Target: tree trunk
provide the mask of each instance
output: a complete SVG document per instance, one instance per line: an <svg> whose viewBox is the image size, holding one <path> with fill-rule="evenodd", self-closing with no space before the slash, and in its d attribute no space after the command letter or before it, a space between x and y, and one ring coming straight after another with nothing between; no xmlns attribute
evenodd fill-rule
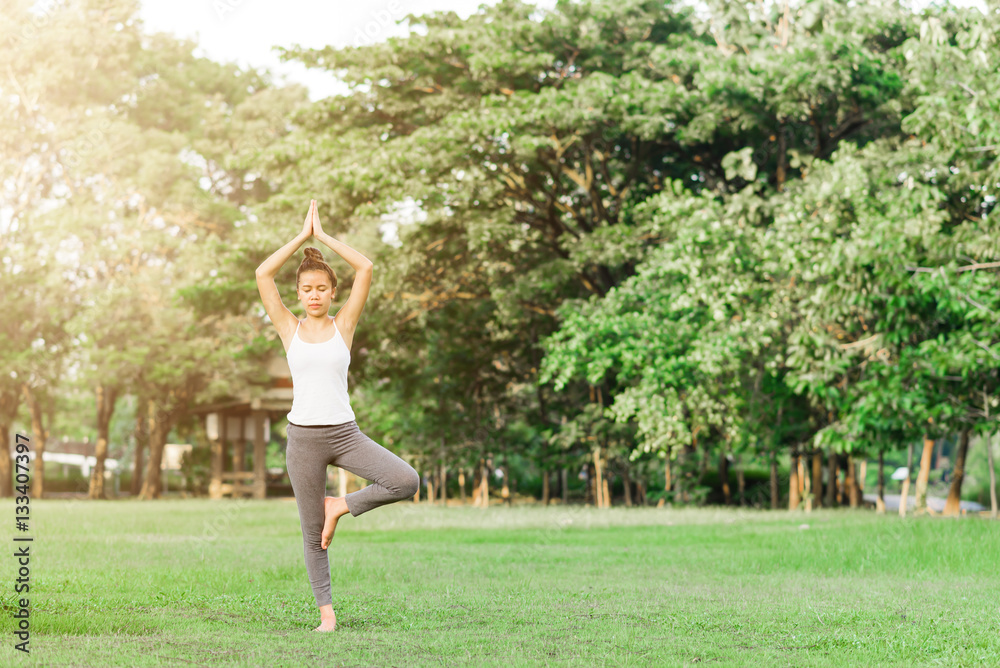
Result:
<svg viewBox="0 0 1000 668"><path fill-rule="evenodd" d="M836 502L838 506L843 506L847 500L845 490L846 490L845 481L841 479L841 474L842 470L846 481L846 468L841 457L838 456L836 463L836 474L835 478L836 492Z"/></svg>
<svg viewBox="0 0 1000 668"><path fill-rule="evenodd" d="M597 488L595 480L595 467L593 461L586 461L586 470L587 490L585 499L585 503L597 507L597 502L598 498L597 493Z"/></svg>
<svg viewBox="0 0 1000 668"><path fill-rule="evenodd" d="M777 457L775 452L771 450L770 457L770 483L771 505L771 509L776 510L778 509L780 502L779 496L778 473Z"/></svg>
<svg viewBox="0 0 1000 668"><path fill-rule="evenodd" d="M719 479L721 484L721 488L723 496L723 503L727 506L732 505L732 497L729 482L729 470L727 454L723 448L719 461Z"/></svg>
<svg viewBox="0 0 1000 668"><path fill-rule="evenodd" d="M439 485L440 489L440 499L443 506L447 507L447 469L446 464L442 462L440 469Z"/></svg>
<svg viewBox="0 0 1000 668"><path fill-rule="evenodd" d="M447 467L445 445L445 440L442 435L440 439L439 464L438 468L439 474L438 478L439 496L442 506L447 508Z"/></svg>
<svg viewBox="0 0 1000 668"><path fill-rule="evenodd" d="M429 505L434 505L436 500L435 492L435 485L434 481L435 475L435 467L432 466L430 475L427 479L426 487L427 489L427 501Z"/></svg>
<svg viewBox="0 0 1000 668"><path fill-rule="evenodd" d="M908 494L912 473L914 453L913 443L909 443L907 451L907 476L904 480L902 485L899 512L899 517L905 517L908 504Z"/></svg>
<svg viewBox="0 0 1000 668"><path fill-rule="evenodd" d="M13 461L11 455L11 449L9 423L5 421L0 421L0 496L7 497L13 497Z"/></svg>
<svg viewBox="0 0 1000 668"><path fill-rule="evenodd" d="M822 483L822 451L818 449L813 452L812 459L811 486L813 498L813 508L822 508L822 494L823 490Z"/></svg>
<svg viewBox="0 0 1000 668"><path fill-rule="evenodd" d="M709 443L706 439L702 446L701 455L699 459L699 465L698 474L696 482L696 486L701 486L708 467L709 453Z"/></svg>
<svg viewBox="0 0 1000 668"><path fill-rule="evenodd" d="M25 383L22 388L30 414L34 441L35 465L34 477L32 489L32 498L37 499L43 498L45 477L44 456L46 441L48 434L44 427L43 412L35 391L29 384Z"/></svg>
<svg viewBox="0 0 1000 668"><path fill-rule="evenodd" d="M604 483L606 477L607 479L606 468L600 449L595 453L594 468L594 481L597 486L597 508L608 508L608 499L606 495L607 486Z"/></svg>
<svg viewBox="0 0 1000 668"><path fill-rule="evenodd" d="M673 484L672 477L672 472L671 461L668 454L667 458L665 460L665 492L669 492L671 489Z"/></svg>
<svg viewBox="0 0 1000 668"><path fill-rule="evenodd" d="M996 480L995 467L990 433L986 433L985 438L987 450L987 458L990 480L991 512L991 518L995 520L998 518L998 507L996 489ZM986 387L984 386L983 390L984 408L984 414L987 422L989 422L990 416L990 405Z"/></svg>
<svg viewBox="0 0 1000 668"><path fill-rule="evenodd" d="M481 499L480 497L482 484L480 478L482 471L481 463L477 463L471 470L471 482L472 486L471 493L472 500L471 502L473 507L479 507L481 503Z"/></svg>
<svg viewBox="0 0 1000 668"><path fill-rule="evenodd" d="M804 498L805 490L805 483L806 473L804 457L799 450L797 458L798 489L800 498Z"/></svg>
<svg viewBox="0 0 1000 668"><path fill-rule="evenodd" d="M847 458L847 463L845 477L845 486L850 508L860 508L860 502L857 481L857 467L853 454L849 454Z"/></svg>
<svg viewBox="0 0 1000 668"><path fill-rule="evenodd" d="M489 485L488 481L489 467L486 460L482 460L482 469L480 493L481 497L481 504L483 508L487 508L489 505Z"/></svg>
<svg viewBox="0 0 1000 668"><path fill-rule="evenodd" d="M602 490L602 496L605 504L604 508L610 508L611 506L610 481L611 477L607 472L607 466L608 466L606 458L602 458L602 468L603 474L601 478Z"/></svg>
<svg viewBox="0 0 1000 668"><path fill-rule="evenodd" d="M945 515L957 515L961 514L961 492L964 476L964 470L970 435L970 431L967 429L961 432L959 446L956 455L949 492L943 513Z"/></svg>
<svg viewBox="0 0 1000 668"><path fill-rule="evenodd" d="M564 505L568 504L568 468L562 467L560 471L561 478L560 485L560 490L562 501Z"/></svg>
<svg viewBox="0 0 1000 668"><path fill-rule="evenodd" d="M991 514L991 518L995 520L998 518L998 505L996 489L996 481L995 466L991 440L991 434L986 435L988 465L990 478Z"/></svg>
<svg viewBox="0 0 1000 668"><path fill-rule="evenodd" d="M674 479L675 490L674 499L681 503L688 503L690 500L689 486L692 481L692 476L688 466L688 461L696 452L694 446L688 444L681 449L678 455L678 463L679 473Z"/></svg>
<svg viewBox="0 0 1000 668"><path fill-rule="evenodd" d="M597 508L605 508L605 503L603 493L603 483L602 485L603 473L599 449L593 450L594 476L594 492L595 504Z"/></svg>
<svg viewBox="0 0 1000 668"><path fill-rule="evenodd" d="M19 393L14 389L9 388L0 391L0 497L14 497L13 480L13 461L11 457L11 445L10 440L11 426L17 415Z"/></svg>
<svg viewBox="0 0 1000 668"><path fill-rule="evenodd" d="M746 503L745 495L746 489L744 469L742 465L742 454L738 454L735 461L737 478L738 495L739 505L743 507Z"/></svg>
<svg viewBox="0 0 1000 668"><path fill-rule="evenodd" d="M137 399L135 422L135 446L132 481L130 487L131 496L138 498L142 487L144 464L143 454L148 444L147 412L148 402L140 395ZM225 425L220 424L220 439ZM224 447L224 443L220 443L220 447Z"/></svg>
<svg viewBox="0 0 1000 668"><path fill-rule="evenodd" d="M926 501L929 476L931 468L931 460L935 444L933 439L925 437L919 472L916 484L916 508L915 512L926 512Z"/></svg>
<svg viewBox="0 0 1000 668"><path fill-rule="evenodd" d="M788 508L790 511L795 510L799 507L801 500L799 490L799 468L800 457L796 447L798 446L792 446L791 451L789 487L789 503Z"/></svg>
<svg viewBox="0 0 1000 668"><path fill-rule="evenodd" d="M884 500L885 481L884 472L884 451L880 449L878 455L877 491L876 510L877 514L884 514L886 511Z"/></svg>
<svg viewBox="0 0 1000 668"><path fill-rule="evenodd" d="M100 383L96 388L97 421L96 419L97 435L95 458L96 462L91 472L88 496L91 499L106 499L105 484L105 463L108 451L109 435L109 425L114 409L117 398L117 387L109 388Z"/></svg>
<svg viewBox="0 0 1000 668"><path fill-rule="evenodd" d="M162 487L161 473L163 452L170 426L167 420L168 416L156 406L153 400L148 399L148 416L150 447L150 455L146 470L145 480L138 497L145 500L159 499L161 495Z"/></svg>
<svg viewBox="0 0 1000 668"><path fill-rule="evenodd" d="M632 507L633 503L631 486L633 485L629 474L627 461L622 466L622 476L624 491L624 498L626 507Z"/></svg>
<svg viewBox="0 0 1000 668"><path fill-rule="evenodd" d="M542 501L543 505L548 506L550 501L550 472L546 469L542 471Z"/></svg>
<svg viewBox="0 0 1000 668"><path fill-rule="evenodd" d="M512 500L510 492L509 471L509 467L506 457L504 459L504 464L501 469L503 472L503 482L501 492L502 502L508 505L512 505Z"/></svg>
<svg viewBox="0 0 1000 668"><path fill-rule="evenodd" d="M837 506L837 453L831 450L828 456L828 481L826 491L826 507L833 508Z"/></svg>
<svg viewBox="0 0 1000 668"><path fill-rule="evenodd" d="M806 453L802 453L799 460L800 482L802 484L804 508L807 513L811 513L813 509L812 475L810 475L809 466L810 456Z"/></svg>
<svg viewBox="0 0 1000 668"><path fill-rule="evenodd" d="M458 472L458 482L460 493L460 501L463 506L466 504L465 476L465 470L464 465L459 467Z"/></svg>

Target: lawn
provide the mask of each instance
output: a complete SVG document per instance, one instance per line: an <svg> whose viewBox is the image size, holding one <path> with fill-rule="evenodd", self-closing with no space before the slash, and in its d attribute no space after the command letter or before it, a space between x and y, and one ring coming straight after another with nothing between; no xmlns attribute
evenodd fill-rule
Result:
<svg viewBox="0 0 1000 668"><path fill-rule="evenodd" d="M0 665L91 666L334 666L687 666L968 666L1000 663L1000 523L977 517L962 518L877 516L871 511L840 509L810 513L754 510L492 506L487 510L399 503L340 521L330 554L338 630L327 635L311 631L320 621L306 575L295 501L169 500L154 502L32 501L30 658L12 648L14 558L2 558L4 616Z"/></svg>

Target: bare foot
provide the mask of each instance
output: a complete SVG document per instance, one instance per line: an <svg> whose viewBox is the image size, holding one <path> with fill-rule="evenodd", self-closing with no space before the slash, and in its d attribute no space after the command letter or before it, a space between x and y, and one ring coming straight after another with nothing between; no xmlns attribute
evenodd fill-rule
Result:
<svg viewBox="0 0 1000 668"><path fill-rule="evenodd" d="M321 616L321 624L313 630L315 631L324 632L334 631L336 628L336 614L331 612L329 617L325 615Z"/></svg>
<svg viewBox="0 0 1000 668"><path fill-rule="evenodd" d="M331 543L339 517L349 512L346 502L345 497L328 497L324 498L325 512L324 527L321 536L321 548L325 550Z"/></svg>

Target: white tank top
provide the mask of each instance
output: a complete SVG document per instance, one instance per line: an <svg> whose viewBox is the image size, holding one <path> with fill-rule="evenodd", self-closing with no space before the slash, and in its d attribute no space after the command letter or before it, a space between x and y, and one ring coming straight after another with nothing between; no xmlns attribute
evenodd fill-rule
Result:
<svg viewBox="0 0 1000 668"><path fill-rule="evenodd" d="M303 426L316 425L334 425L349 422L356 419L349 400L347 375L351 357L350 352L334 321L335 335L328 340L320 343L305 342L298 335L300 320L286 354L293 385L293 402L287 418L290 423Z"/></svg>

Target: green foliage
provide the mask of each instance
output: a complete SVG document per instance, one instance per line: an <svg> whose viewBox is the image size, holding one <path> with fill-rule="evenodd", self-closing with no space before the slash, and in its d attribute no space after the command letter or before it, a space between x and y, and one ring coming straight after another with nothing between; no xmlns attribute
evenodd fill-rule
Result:
<svg viewBox="0 0 1000 668"><path fill-rule="evenodd" d="M144 32L134 0L73 0L47 9L48 29L37 32L30 2L12 2L0 46L7 68L0 133L4 264L0 266L7 324L0 325L0 356L12 374L0 379L0 424L12 421L25 382L45 403L103 386L154 399L166 423L177 422L194 403L261 391L267 357L282 354L273 326L263 320L251 270L295 234L308 199L320 200L327 231L374 259L376 271L364 317L355 333L352 390L359 416L377 437L425 468L443 461L471 467L490 455L531 458L541 469L580 464L598 454L643 471L704 452L761 455L819 447L862 455L896 449L925 435L995 431L1000 357L997 201L1000 135L1000 14L937 4L917 13L899 4L818 0L772 3L710 2L702 8L646 0L558 2L551 12L517 0L504 0L463 19L451 12L409 17L412 35L358 48L288 49L284 57L339 74L351 92L309 104L301 86L274 87L267 74L194 56L194 43ZM288 262L275 281L289 298L296 262ZM79 256L63 272L56 259L66 246ZM397 217L395 238L383 243L387 215ZM71 388L57 389L67 367L75 370ZM352 274L337 268L349 295Z"/></svg>
<svg viewBox="0 0 1000 668"><path fill-rule="evenodd" d="M576 378L598 383L602 373L613 373L620 386L610 411L619 420L638 420L639 442L633 455L658 451L669 456L701 437L722 448L814 445L848 452L897 447L922 436L969 428L990 430L981 396L996 396L1000 301L996 269L963 270L997 258L993 150L960 150L954 145L988 144L977 136L992 80L982 54L1000 52L973 12L944 7L925 18L872 3L848 11L840 2L794 4L785 17L754 16L751 6L726 4L712 14L714 44L701 44L699 78L676 82L705 97L700 116L692 119L685 137L693 150L723 149L697 171L633 208L633 219L650 219L661 247L645 256L630 279L587 306L565 305L563 327L549 338L539 380L561 388ZM983 66L940 74L935 47L946 49L950 63L972 61ZM959 114L970 122L960 130L948 123ZM955 117L940 114L947 103L956 106Z"/></svg>

